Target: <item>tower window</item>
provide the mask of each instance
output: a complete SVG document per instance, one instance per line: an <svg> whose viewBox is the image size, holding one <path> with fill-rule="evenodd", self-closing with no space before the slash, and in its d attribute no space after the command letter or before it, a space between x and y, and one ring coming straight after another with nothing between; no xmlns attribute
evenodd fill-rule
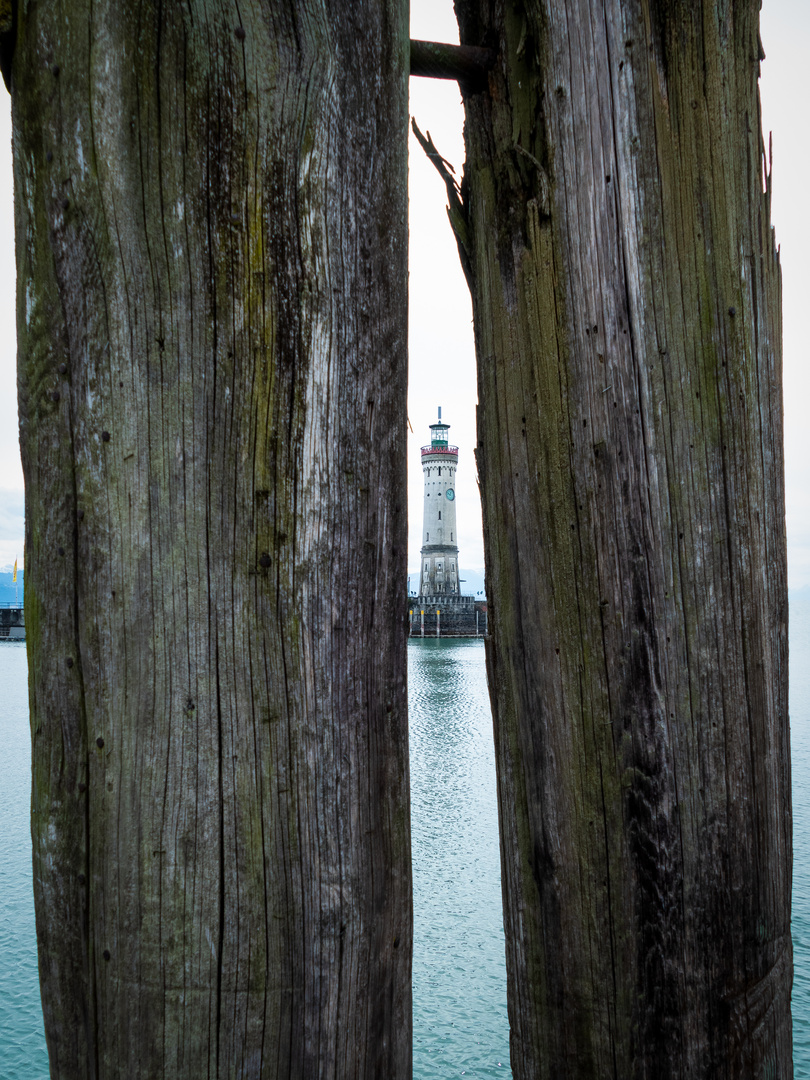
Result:
<svg viewBox="0 0 810 1080"><path fill-rule="evenodd" d="M453 534L451 531L450 536L451 543L453 540Z"/></svg>
<svg viewBox="0 0 810 1080"><path fill-rule="evenodd" d="M429 542L429 531L426 535L426 542Z"/></svg>
<svg viewBox="0 0 810 1080"><path fill-rule="evenodd" d="M438 514L438 519L441 520L441 511L439 511Z"/></svg>
<svg viewBox="0 0 810 1080"><path fill-rule="evenodd" d="M438 475L441 476L441 467L438 467Z"/></svg>

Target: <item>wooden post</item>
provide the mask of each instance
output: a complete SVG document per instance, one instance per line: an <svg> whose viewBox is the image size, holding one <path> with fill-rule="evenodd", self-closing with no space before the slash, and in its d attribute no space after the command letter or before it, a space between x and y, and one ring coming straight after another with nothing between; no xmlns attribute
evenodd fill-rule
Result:
<svg viewBox="0 0 810 1080"><path fill-rule="evenodd" d="M487 658L495 722L514 1080L791 1077L791 825L779 263L770 222L770 164L763 150L758 95L760 1L530 0L518 5L456 0L463 44L492 46L499 56L483 90L465 95L467 164L453 221L471 282L479 374L477 466L481 485L490 612Z"/></svg>
<svg viewBox="0 0 810 1080"><path fill-rule="evenodd" d="M423 77L456 80L465 88L473 90L486 85L487 73L494 65L497 56L492 50L480 47L453 45L412 39L410 43L410 74Z"/></svg>
<svg viewBox="0 0 810 1080"><path fill-rule="evenodd" d="M321 0L121 3L16 4L12 90L17 245L20 435L26 482L26 605L33 742L32 836L42 1001L52 1076L64 1080L125 1078L405 1077L411 1076L411 909L406 671L402 632L406 567L407 213L407 4L400 0L322 5Z"/></svg>

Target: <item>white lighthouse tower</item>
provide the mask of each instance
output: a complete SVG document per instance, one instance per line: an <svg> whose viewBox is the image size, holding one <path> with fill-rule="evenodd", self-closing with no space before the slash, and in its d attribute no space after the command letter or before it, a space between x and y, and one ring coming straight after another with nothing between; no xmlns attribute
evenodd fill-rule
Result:
<svg viewBox="0 0 810 1080"><path fill-rule="evenodd" d="M449 594L458 597L460 592L456 520L455 479L458 462L458 447L449 445L448 439L449 425L442 422L440 406L437 422L430 425L431 443L421 448L421 459L424 477L424 510L419 593L422 597Z"/></svg>

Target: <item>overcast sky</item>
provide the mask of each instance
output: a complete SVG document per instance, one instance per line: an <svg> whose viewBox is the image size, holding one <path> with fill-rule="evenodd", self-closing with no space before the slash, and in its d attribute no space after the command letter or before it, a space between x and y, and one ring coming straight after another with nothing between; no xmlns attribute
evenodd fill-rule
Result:
<svg viewBox="0 0 810 1080"><path fill-rule="evenodd" d="M472 570L483 565L480 509L474 465L476 383L470 302L446 216L444 186L411 135L410 383L408 409L413 432L409 437L409 569L418 573L422 506L422 483L419 447L426 441L439 404L451 428L451 440L461 448L457 484L457 516L461 565ZM810 167L807 96L807 49L810 42L810 0L763 0L762 37L767 57L762 66L762 94L765 132L774 131L774 224L781 249L784 281L784 345L789 566L791 587L810 585L810 403L810 384L803 321L810 285L810 229L805 186ZM22 554L22 475L16 431L14 261L9 99L4 89L0 98L0 467L0 569ZM455 83L411 78L411 111L424 131L428 128L441 152L460 171L463 160L463 111ZM451 0L411 0L411 36L453 42L458 40Z"/></svg>

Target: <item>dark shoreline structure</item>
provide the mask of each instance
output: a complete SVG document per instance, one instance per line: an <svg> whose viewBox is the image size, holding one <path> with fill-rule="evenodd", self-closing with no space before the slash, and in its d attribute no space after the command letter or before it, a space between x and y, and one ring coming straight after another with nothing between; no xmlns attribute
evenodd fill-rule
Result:
<svg viewBox="0 0 810 1080"><path fill-rule="evenodd" d="M0 642L25 641L25 635L24 612L22 607L0 607Z"/></svg>
<svg viewBox="0 0 810 1080"><path fill-rule="evenodd" d="M409 637L485 637L487 633L487 601L478 601L472 596L454 596L445 594L424 596L408 597Z"/></svg>

